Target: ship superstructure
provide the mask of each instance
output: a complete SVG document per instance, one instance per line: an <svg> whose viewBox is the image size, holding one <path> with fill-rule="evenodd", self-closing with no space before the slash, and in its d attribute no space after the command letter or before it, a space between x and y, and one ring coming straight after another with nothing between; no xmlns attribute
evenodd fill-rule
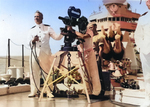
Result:
<svg viewBox="0 0 150 107"><path fill-rule="evenodd" d="M90 22L94 22L93 21L97 23L98 29L96 30L102 30L100 29L101 27L99 26L103 25L106 31L108 29L110 25L117 24L119 24L122 31L127 31L131 32L136 30L135 29L137 24L138 19L140 16L140 14L132 12L132 11L128 9L129 4L125 3L123 4L117 3L113 3L111 4L107 4L106 3L105 8L104 10L94 14L90 15L89 20Z"/></svg>
<svg viewBox="0 0 150 107"><path fill-rule="evenodd" d="M126 0L103 0L104 8L104 9L100 11L89 16L89 22L96 22L97 26L97 31L101 31L101 26L103 26L106 32L109 31L109 28L111 25L114 31L117 30L117 26L120 26L121 32L122 30L123 38L123 42L125 49L126 47L125 53L125 57L130 58L132 61L132 66L138 66L134 50L133 43L131 41L130 36L133 36L136 28L138 19L141 15L137 13L133 12L130 9L129 11L130 4L127 3Z"/></svg>

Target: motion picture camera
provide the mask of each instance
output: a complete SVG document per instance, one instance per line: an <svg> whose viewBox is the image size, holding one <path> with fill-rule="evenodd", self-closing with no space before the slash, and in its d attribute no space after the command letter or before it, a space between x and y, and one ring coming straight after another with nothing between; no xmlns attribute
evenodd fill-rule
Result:
<svg viewBox="0 0 150 107"><path fill-rule="evenodd" d="M67 26L74 26L74 28L77 24L80 33L81 33L85 34L86 32L86 27L88 23L88 22L87 18L83 16L81 17L80 18L81 14L81 10L78 8L73 7L75 6L70 6L68 10L68 16L63 17L59 16L58 18L63 21L64 25L65 23L65 28L60 28L61 31L64 35L65 36L64 41L65 45L61 47L61 51L77 51L77 47L72 47L72 43L76 40L74 39L78 39L77 44L77 45L85 41L82 39L77 37L77 35L76 35L70 31L67 31Z"/></svg>

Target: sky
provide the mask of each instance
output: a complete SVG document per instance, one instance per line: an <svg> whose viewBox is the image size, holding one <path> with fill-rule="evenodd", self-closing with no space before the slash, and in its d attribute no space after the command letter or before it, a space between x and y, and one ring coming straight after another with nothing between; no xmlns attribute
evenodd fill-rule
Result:
<svg viewBox="0 0 150 107"><path fill-rule="evenodd" d="M81 16L84 16L88 18L94 11L97 12L99 11L99 6L102 6L101 10L102 12L104 7L102 1L103 0L0 0L0 56L7 56L8 54L8 39L10 39L10 52L12 56L16 56L21 55L21 48L23 44L25 48L25 50L24 48L25 55L29 55L29 48L27 45L27 36L30 28L31 28L35 25L34 20L34 14L36 10L38 10L43 13L44 16L43 23L46 24L50 25L59 36L60 32L60 27L64 27L65 26L63 22L57 18L60 16L64 17L69 15L67 13L69 7L72 6L81 10ZM131 9L132 11L137 13L142 14L148 10L145 4L145 1L143 0L141 4L140 5L140 0L128 0L128 1L131 5ZM50 41L50 45L52 53L54 54L60 50L62 44L63 45L64 45L63 40L64 39L62 39L58 41L54 40L51 37Z"/></svg>

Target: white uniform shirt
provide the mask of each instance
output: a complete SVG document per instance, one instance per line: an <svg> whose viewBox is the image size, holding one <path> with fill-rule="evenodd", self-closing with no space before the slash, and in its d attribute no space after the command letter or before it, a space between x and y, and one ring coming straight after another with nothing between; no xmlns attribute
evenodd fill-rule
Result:
<svg viewBox="0 0 150 107"><path fill-rule="evenodd" d="M143 16L140 17L138 22L137 27L135 31L135 42L137 46L138 49L140 49L140 53L141 52L145 54L146 54L150 53L150 19L149 21L150 17L150 9L147 14Z"/></svg>
<svg viewBox="0 0 150 107"><path fill-rule="evenodd" d="M31 28L29 33L28 42L30 46L32 46L32 42L31 42L37 34L38 38L39 36L39 41L36 41L36 48L38 48L38 50L43 51L47 54L51 54L51 51L49 43L50 37L51 37L56 40L59 40L64 36L62 35L57 36L53 29L48 25L40 24L38 25L37 25Z"/></svg>

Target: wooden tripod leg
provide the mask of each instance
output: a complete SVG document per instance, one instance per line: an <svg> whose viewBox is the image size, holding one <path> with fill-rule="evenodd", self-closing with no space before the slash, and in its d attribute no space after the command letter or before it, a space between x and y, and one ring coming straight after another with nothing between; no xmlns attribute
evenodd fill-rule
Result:
<svg viewBox="0 0 150 107"><path fill-rule="evenodd" d="M83 86L87 97L88 103L91 103L87 89L85 79L83 73L83 71L79 72L81 73L81 77L83 81ZM80 61L79 57L77 57L79 62L80 68L81 70L82 68L80 67L82 67L80 63Z"/></svg>
<svg viewBox="0 0 150 107"><path fill-rule="evenodd" d="M83 85L85 90L88 102L88 103L92 103L90 101L89 95L87 90L86 83L84 77L83 72L81 72L81 76L83 81Z"/></svg>
<svg viewBox="0 0 150 107"><path fill-rule="evenodd" d="M50 77L50 75L52 71L53 66L54 68L54 64L56 60L57 56L55 56L55 57L52 64L47 77L45 83L44 81L44 86L40 94L39 101L41 101L41 99L43 96L43 94L46 88L47 90L48 86L48 82ZM49 92L49 94L50 94L50 93Z"/></svg>
<svg viewBox="0 0 150 107"><path fill-rule="evenodd" d="M92 93L93 87L91 79L90 81L90 76L89 76L87 68L85 62L84 63L85 59L84 61L82 54L79 58L82 60L80 62L82 62L82 67L83 65L84 67L84 73L83 71L84 77L86 76L88 80L89 81L85 81L89 83L89 88ZM79 53L78 52L78 54L79 54ZM81 64L81 63L80 63L80 64Z"/></svg>

